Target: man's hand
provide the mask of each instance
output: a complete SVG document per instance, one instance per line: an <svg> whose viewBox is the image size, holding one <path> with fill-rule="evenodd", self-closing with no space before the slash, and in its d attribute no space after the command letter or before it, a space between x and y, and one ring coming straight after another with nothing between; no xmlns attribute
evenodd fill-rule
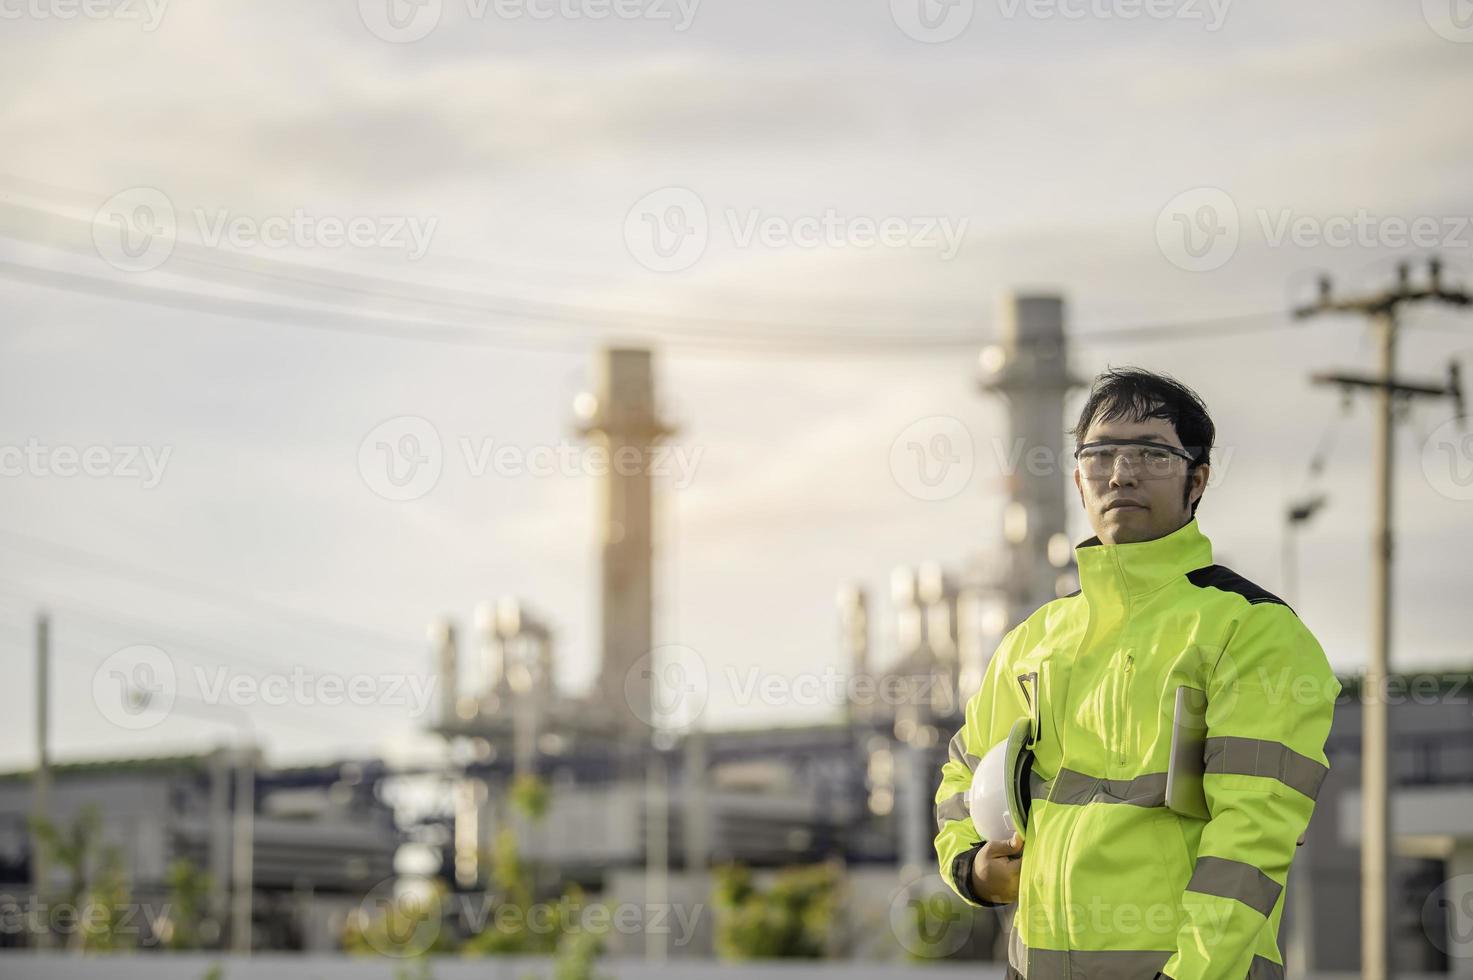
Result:
<svg viewBox="0 0 1473 980"><path fill-rule="evenodd" d="M1015 833L1009 840L987 841L975 856L971 870L971 886L974 894L988 901L1003 903L1011 903L1017 900L1022 859L1023 840Z"/></svg>

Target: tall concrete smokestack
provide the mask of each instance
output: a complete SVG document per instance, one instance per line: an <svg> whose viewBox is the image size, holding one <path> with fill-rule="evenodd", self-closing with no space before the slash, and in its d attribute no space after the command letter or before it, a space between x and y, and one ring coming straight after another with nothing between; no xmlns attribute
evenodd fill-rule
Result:
<svg viewBox="0 0 1473 980"><path fill-rule="evenodd" d="M992 456L997 459L1016 460L1016 467L1005 476L1010 501L1005 512L1004 531L1009 557L1007 594L1008 624L1017 623L1044 603L1060 596L1061 566L1051 561L1050 543L1054 538L1052 558L1072 559L1072 544L1066 537L1066 490L1073 461L1065 454L1064 400L1070 388L1081 383L1068 374L1064 299L1051 295L1007 295L1003 297L998 315L999 343L984 349L981 354L982 390L1003 396L1009 406L1010 444Z"/></svg>
<svg viewBox="0 0 1473 980"><path fill-rule="evenodd" d="M658 419L651 352L637 349L606 349L599 354L596 392L580 397L577 408L584 421L579 431L607 449L609 464L602 481L601 604L602 656L596 693L613 714L620 730L631 736L649 736L654 678L649 670L640 670L640 662L653 648L653 489L650 469L652 449L659 440L675 431Z"/></svg>
<svg viewBox="0 0 1473 980"><path fill-rule="evenodd" d="M429 635L432 646L436 672L440 685L439 724L448 727L459 723L458 708L459 687L458 674L458 644L455 626L449 619L441 618L432 623L429 629Z"/></svg>
<svg viewBox="0 0 1473 980"><path fill-rule="evenodd" d="M870 628L867 592L857 584L849 584L839 589L837 596L840 626L841 665L847 676L863 684L868 684L872 669L870 658ZM869 718L871 703L855 703L853 699L846 697L845 704L846 714L849 720L856 721Z"/></svg>

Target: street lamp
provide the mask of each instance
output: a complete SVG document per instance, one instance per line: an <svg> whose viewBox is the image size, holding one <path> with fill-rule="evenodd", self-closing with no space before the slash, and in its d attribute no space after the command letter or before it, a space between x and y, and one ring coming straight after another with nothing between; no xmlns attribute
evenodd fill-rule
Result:
<svg viewBox="0 0 1473 980"><path fill-rule="evenodd" d="M1327 505L1328 501L1323 493L1291 503L1286 513L1283 540L1282 569L1284 597L1286 601L1293 602L1297 597L1298 558L1297 553L1297 532L1300 526L1307 523L1315 513Z"/></svg>

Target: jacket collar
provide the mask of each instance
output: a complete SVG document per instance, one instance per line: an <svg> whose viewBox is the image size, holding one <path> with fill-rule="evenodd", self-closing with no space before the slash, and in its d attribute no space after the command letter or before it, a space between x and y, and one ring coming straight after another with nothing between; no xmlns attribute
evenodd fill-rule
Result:
<svg viewBox="0 0 1473 980"><path fill-rule="evenodd" d="M1194 517L1182 527L1162 537L1146 541L1107 545L1094 536L1076 545L1075 551L1081 590L1086 598L1133 597L1146 594L1189 572L1213 564L1211 542L1201 531Z"/></svg>

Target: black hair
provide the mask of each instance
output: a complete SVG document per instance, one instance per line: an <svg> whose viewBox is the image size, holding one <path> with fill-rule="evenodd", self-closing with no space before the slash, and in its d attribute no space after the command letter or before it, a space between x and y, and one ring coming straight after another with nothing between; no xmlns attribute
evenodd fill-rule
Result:
<svg viewBox="0 0 1473 980"><path fill-rule="evenodd" d="M1095 378L1077 424L1071 433L1077 446L1082 443L1089 428L1094 422L1121 419L1138 422L1153 418L1164 419L1172 424L1183 447L1196 454L1189 464L1184 500L1190 492L1190 475L1195 468L1209 464L1215 437L1215 427L1201 398L1193 390L1170 376L1135 367L1108 368ZM1190 505L1194 517L1200 497Z"/></svg>

